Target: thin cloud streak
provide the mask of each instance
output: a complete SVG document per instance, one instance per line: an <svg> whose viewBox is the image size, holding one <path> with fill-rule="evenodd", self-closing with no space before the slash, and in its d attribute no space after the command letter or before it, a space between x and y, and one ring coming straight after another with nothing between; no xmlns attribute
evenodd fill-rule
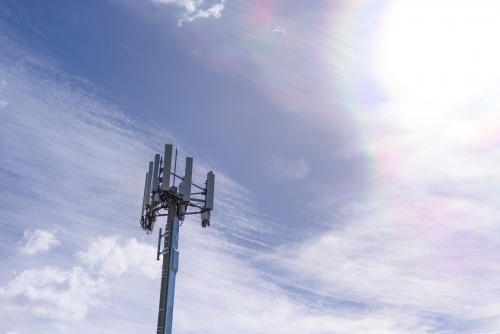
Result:
<svg viewBox="0 0 500 334"><path fill-rule="evenodd" d="M309 173L311 169L304 156L295 161L284 158L283 157L274 155L265 165L266 173L270 179L279 181L292 180L296 180L305 178Z"/></svg>

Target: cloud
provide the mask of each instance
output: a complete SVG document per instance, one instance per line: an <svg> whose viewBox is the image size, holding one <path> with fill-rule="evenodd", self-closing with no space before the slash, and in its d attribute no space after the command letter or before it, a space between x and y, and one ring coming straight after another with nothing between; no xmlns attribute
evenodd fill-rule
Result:
<svg viewBox="0 0 500 334"><path fill-rule="evenodd" d="M193 13L197 11L198 7L202 4L203 4L203 0L153 0L153 2L155 2L159 4L166 4L175 5L181 7L185 9L187 13Z"/></svg>
<svg viewBox="0 0 500 334"><path fill-rule="evenodd" d="M161 268L156 260L155 255L157 250L155 247L138 242L134 237L122 245L118 242L118 237L99 237L97 240L93 241L87 251L78 253L78 257L82 262L98 272L101 275L105 277L112 276L119 276L126 272L138 272L152 278L156 278L160 276Z"/></svg>
<svg viewBox="0 0 500 334"><path fill-rule="evenodd" d="M32 232L29 229L24 231L23 239L25 242L24 246L21 247L21 252L28 255L32 255L41 251L46 251L53 247L57 246L61 244L61 242L55 238L54 234L50 232L38 229Z"/></svg>
<svg viewBox="0 0 500 334"><path fill-rule="evenodd" d="M8 102L1 99L0 100L0 108L4 108L5 107L9 104ZM1 83L0 81L0 92L2 92L4 88L6 85L6 84L5 80L2 79Z"/></svg>
<svg viewBox="0 0 500 334"><path fill-rule="evenodd" d="M431 328L432 319L422 319L412 311L390 307L370 308L364 307L343 306L341 300L335 305L326 305L323 296L290 292L312 288L305 285L296 285L294 280L281 280L284 276L276 275L275 269L283 258L270 260L265 252L253 252L237 245L221 241L221 236L210 233L186 222L182 228L180 254L182 261L178 274L176 290L176 320L173 327L179 332L238 333L342 333L400 333L404 332L425 333Z"/></svg>
<svg viewBox="0 0 500 334"><path fill-rule="evenodd" d="M151 0L154 2L160 4L165 4L174 5L183 8L184 12L178 22L179 26L181 26L183 22L190 22L196 19L201 18L210 18L208 17L219 18L224 8L225 0L221 0L220 2L212 4L210 7L203 6L206 3L202 0ZM202 6L205 7L205 9L202 9Z"/></svg>
<svg viewBox="0 0 500 334"><path fill-rule="evenodd" d="M270 179L275 180L281 181L288 180L296 180L301 179L307 176L310 171L310 167L304 156L295 161L289 160L279 156L274 155L265 165L266 173Z"/></svg>
<svg viewBox="0 0 500 334"><path fill-rule="evenodd" d="M27 313L38 318L56 320L82 320L86 315L88 311L88 305L94 301L93 295L102 288L100 281L91 279L81 268L76 267L70 270L65 271L55 268L47 267L40 270L25 270L8 283L7 287L0 287L0 296L1 304L0 308L6 311L10 311Z"/></svg>
<svg viewBox="0 0 500 334"><path fill-rule="evenodd" d="M430 329L448 332L479 332L492 333L498 331L499 316L497 278L500 274L500 232L498 225L500 206L498 199L500 152L498 144L500 99L460 109L455 109L411 101L392 101L366 113L360 113L359 118L366 132L362 149L372 160L369 184L359 199L345 206L342 212L334 211L322 204L321 209L327 212L323 219L335 228L320 235L309 238L295 249L283 248L275 254L275 258L297 283L322 296L334 295L342 300L360 304L367 308L400 308L402 314L411 309L422 320L434 317L435 322Z"/></svg>
<svg viewBox="0 0 500 334"><path fill-rule="evenodd" d="M284 35L288 34L287 33L285 29L280 26L278 26L271 31L278 33L282 33Z"/></svg>
<svg viewBox="0 0 500 334"><path fill-rule="evenodd" d="M161 271L161 266L155 257L156 248L137 241L135 237L124 243L118 243L119 238L116 236L107 238L101 237L91 242L87 250L76 254L76 259L88 269L77 266L67 270L47 266L42 269L29 269L22 272L0 289L0 311L2 315L18 320L28 315L42 321L48 320L52 322L51 326L57 331L65 332L70 321L84 321L92 306L102 306L104 301L109 303L110 298L107 294L114 295L118 290L113 286L118 286L130 284L139 285L129 278L138 274L142 276L139 281L143 282L145 276L151 279L159 278ZM31 326L39 327L34 322L20 327L27 328ZM128 291L128 296L133 297L132 293Z"/></svg>

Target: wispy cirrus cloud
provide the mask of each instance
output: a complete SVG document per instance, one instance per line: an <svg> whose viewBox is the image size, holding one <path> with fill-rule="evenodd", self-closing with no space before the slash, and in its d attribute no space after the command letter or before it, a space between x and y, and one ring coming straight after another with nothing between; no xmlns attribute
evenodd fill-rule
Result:
<svg viewBox="0 0 500 334"><path fill-rule="evenodd" d="M279 156L275 155L265 163L264 167L267 175L270 179L279 181L290 180L296 180L301 179L307 176L311 169L304 156L295 161Z"/></svg>

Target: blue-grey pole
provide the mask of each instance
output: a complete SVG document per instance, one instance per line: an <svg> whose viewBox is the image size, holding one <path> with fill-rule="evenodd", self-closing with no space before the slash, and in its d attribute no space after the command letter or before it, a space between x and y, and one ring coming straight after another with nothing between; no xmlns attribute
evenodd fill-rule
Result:
<svg viewBox="0 0 500 334"><path fill-rule="evenodd" d="M176 275L178 268L179 255L178 250L179 221L176 215L177 210L175 202L171 201L168 208L168 217L165 232L162 273L160 299L158 318L157 334L172 334L173 312L174 301L175 281Z"/></svg>

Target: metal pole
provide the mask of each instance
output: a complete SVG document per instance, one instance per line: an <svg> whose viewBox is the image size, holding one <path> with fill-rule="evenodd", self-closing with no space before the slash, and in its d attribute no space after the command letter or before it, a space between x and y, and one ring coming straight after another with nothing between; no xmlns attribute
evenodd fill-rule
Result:
<svg viewBox="0 0 500 334"><path fill-rule="evenodd" d="M176 215L177 209L175 201L170 200L168 208L168 216L165 231L163 259L161 286L159 309L158 318L157 334L172 334L173 310L175 283L175 277L178 270L178 258L179 260L178 245L179 221Z"/></svg>

